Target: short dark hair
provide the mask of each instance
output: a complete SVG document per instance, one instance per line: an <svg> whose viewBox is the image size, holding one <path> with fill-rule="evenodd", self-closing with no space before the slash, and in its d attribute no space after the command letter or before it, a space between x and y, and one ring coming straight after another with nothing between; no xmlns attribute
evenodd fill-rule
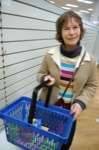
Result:
<svg viewBox="0 0 99 150"><path fill-rule="evenodd" d="M83 23L81 17L79 15L72 11L68 11L66 12L59 17L56 22L56 38L59 42L64 43L62 37L62 33L61 35L62 28L64 24L64 23L68 23L68 21L70 18L74 18L79 24L81 32L80 39L80 41L83 37L85 32L84 26L83 28Z"/></svg>

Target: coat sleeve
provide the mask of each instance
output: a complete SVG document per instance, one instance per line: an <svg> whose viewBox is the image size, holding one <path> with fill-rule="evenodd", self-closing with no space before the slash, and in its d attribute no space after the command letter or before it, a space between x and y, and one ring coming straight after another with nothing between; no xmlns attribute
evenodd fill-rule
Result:
<svg viewBox="0 0 99 150"><path fill-rule="evenodd" d="M48 55L49 54L46 54L43 59L41 63L41 65L38 72L37 77L37 79L39 82L42 81L42 80L44 76L49 74L48 67L48 61L47 63L48 57L47 59Z"/></svg>
<svg viewBox="0 0 99 150"><path fill-rule="evenodd" d="M77 99L84 103L85 105L86 106L87 106L91 99L95 96L95 92L98 85L97 78L97 67L95 61L92 61L90 65L90 71L88 79L82 90L80 95L77 97L75 98Z"/></svg>

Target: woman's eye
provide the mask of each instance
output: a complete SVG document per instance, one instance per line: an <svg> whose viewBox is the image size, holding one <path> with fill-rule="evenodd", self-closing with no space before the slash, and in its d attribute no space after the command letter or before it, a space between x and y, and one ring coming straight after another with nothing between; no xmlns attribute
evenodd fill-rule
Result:
<svg viewBox="0 0 99 150"><path fill-rule="evenodd" d="M71 28L65 27L67 28L63 28L63 30L67 31L72 30L76 30L80 27L77 26L75 26Z"/></svg>
<svg viewBox="0 0 99 150"><path fill-rule="evenodd" d="M78 27L73 27L74 29L78 29Z"/></svg>
<svg viewBox="0 0 99 150"><path fill-rule="evenodd" d="M69 28L64 28L64 30L69 30Z"/></svg>

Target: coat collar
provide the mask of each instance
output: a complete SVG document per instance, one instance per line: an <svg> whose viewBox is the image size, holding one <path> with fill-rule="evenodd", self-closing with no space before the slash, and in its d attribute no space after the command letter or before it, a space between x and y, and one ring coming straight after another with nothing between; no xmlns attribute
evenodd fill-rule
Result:
<svg viewBox="0 0 99 150"><path fill-rule="evenodd" d="M59 67L60 68L61 67L60 64L60 46L56 46L58 47L55 47L49 50L48 52L51 56L54 61Z"/></svg>
<svg viewBox="0 0 99 150"><path fill-rule="evenodd" d="M51 48L48 52L51 56L54 61L59 67L60 68L61 67L60 64L60 46L55 47ZM84 57L84 61L91 61L91 58L88 52L86 52ZM81 56L82 58L82 54L83 54L85 50L83 46L82 49Z"/></svg>

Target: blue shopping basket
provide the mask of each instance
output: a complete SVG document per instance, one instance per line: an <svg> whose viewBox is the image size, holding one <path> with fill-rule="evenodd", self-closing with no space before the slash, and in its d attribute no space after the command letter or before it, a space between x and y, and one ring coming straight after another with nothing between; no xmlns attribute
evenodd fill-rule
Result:
<svg viewBox="0 0 99 150"><path fill-rule="evenodd" d="M10 142L26 150L60 150L63 143L64 145L68 140L69 135L74 121L73 116L71 116L69 110L64 109L57 106L52 105L48 105L48 100L47 98L47 102L40 101L32 102L32 99L28 97L22 97L20 98L11 104L1 110L0 111L0 119L1 117L4 121L5 128L7 139ZM41 123L40 125L36 125L31 122L31 121L33 118L33 117L42 122ZM32 106L34 107L34 110L31 110ZM36 90L42 87L42 86L38 88L36 88ZM36 106L35 108L33 105L33 104ZM49 93L48 96L49 98Z"/></svg>

